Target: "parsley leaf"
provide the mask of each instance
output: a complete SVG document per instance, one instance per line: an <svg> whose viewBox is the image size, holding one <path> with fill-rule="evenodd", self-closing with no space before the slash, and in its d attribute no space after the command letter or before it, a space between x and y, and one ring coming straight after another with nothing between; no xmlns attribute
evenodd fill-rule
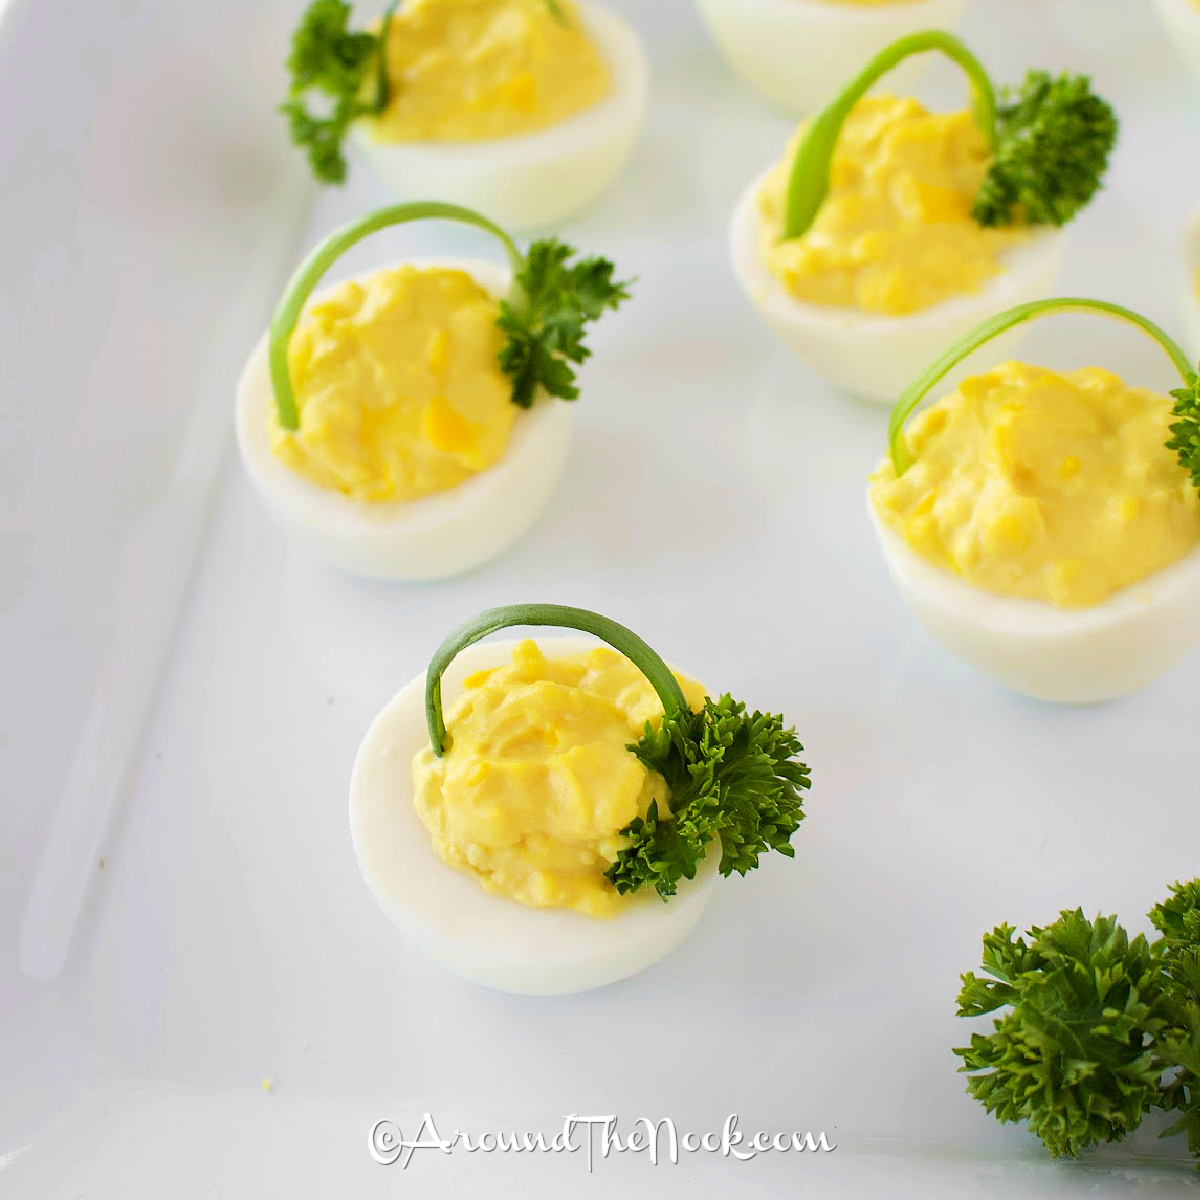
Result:
<svg viewBox="0 0 1200 1200"><path fill-rule="evenodd" d="M525 257L524 268L514 276L509 297L502 301L498 324L508 339L500 355L500 366L513 379L513 402L523 408L531 407L539 386L552 396L567 400L575 400L579 393L572 364L581 364L591 355L583 340L586 323L598 319L606 309L615 309L629 297L629 282L613 282L614 263L601 257L586 257L573 262L575 251L556 238L534 241Z"/></svg>
<svg viewBox="0 0 1200 1200"><path fill-rule="evenodd" d="M348 169L341 145L352 122L361 116L380 111L386 102L386 90L382 86L368 99L364 99L372 63L378 61L381 38L373 33L348 29L351 5L344 0L313 0L293 35L291 49L287 64L292 80L288 99L280 108L288 120L292 142L306 149L313 173L322 183L343 184ZM307 93L315 88L330 99L324 116L311 113L304 100Z"/></svg>
<svg viewBox="0 0 1200 1200"><path fill-rule="evenodd" d="M1025 1121L1053 1156L1075 1156L1095 1143L1117 1141L1136 1128L1151 1108L1161 1108L1178 1116L1162 1136L1186 1132L1189 1149L1200 1161L1200 880L1172 886L1172 896L1149 914L1161 936L1152 943L1140 935L1131 939L1114 917L1085 918L1081 910L1064 911L1053 925L1030 930L1027 942L1005 924L984 937L984 977L963 974L957 1015L972 1018L1004 1007L990 1034L973 1033L970 1046L954 1049L968 1075L968 1091L1002 1122Z"/></svg>
<svg viewBox="0 0 1200 1200"><path fill-rule="evenodd" d="M1012 939L1012 928L1001 925L984 944L993 956L984 971L1002 968L996 983L965 974L957 1014L970 1017L1001 1005L1011 1005L1009 1013L994 1021L991 1035L973 1034L970 1047L955 1049L970 1076L967 1089L1002 1122L1025 1120L1053 1156L1075 1156L1093 1143L1118 1140L1139 1125L1144 1115L1160 1098L1161 1063L1149 1046L1167 1024L1162 1009L1166 987L1145 937L1130 938L1114 918L1097 917L1093 923L1079 910L1063 913L1055 924L1030 930L1031 943Z"/></svg>
<svg viewBox="0 0 1200 1200"><path fill-rule="evenodd" d="M1030 71L1020 89L1004 89L996 114L996 150L974 205L973 216L980 226L1065 224L1087 205L1100 188L1117 135L1118 121L1110 105L1092 92L1087 77L1065 74L1055 77L1044 71Z"/></svg>
<svg viewBox="0 0 1200 1200"><path fill-rule="evenodd" d="M803 818L801 792L810 786L810 769L796 758L804 749L781 716L747 712L745 705L726 694L716 701L707 698L703 710L664 717L656 729L648 723L641 740L629 748L645 765L663 775L670 793L670 813L660 813L656 803L624 831L630 840L606 875L622 894L652 885L664 900L675 893L680 880L694 878L714 838L721 838L720 874L745 873L757 867L761 854L774 850L792 857L791 837Z"/></svg>
<svg viewBox="0 0 1200 1200"><path fill-rule="evenodd" d="M1186 386L1170 393L1174 401L1173 414L1177 419L1170 427L1171 437L1166 444L1167 448L1176 452L1181 466L1188 472L1194 485L1200 489L1200 376L1193 373L1189 376Z"/></svg>

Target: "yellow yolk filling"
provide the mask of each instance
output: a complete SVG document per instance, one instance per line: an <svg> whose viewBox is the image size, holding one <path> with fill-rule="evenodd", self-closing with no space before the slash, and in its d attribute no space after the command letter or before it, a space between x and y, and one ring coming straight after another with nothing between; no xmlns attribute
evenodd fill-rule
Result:
<svg viewBox="0 0 1200 1200"><path fill-rule="evenodd" d="M788 182L799 132L759 193L758 203L762 224L761 254L768 269L795 298L822 305L856 308L873 314L900 315L916 312L958 294L974 292L1002 269L997 256L1027 236L1021 231L980 228L971 217L972 205L990 163L989 146L969 113L933 114L914 99L872 94L859 101L845 122L831 163L829 192L809 230L800 238L781 240Z"/></svg>
<svg viewBox="0 0 1200 1200"><path fill-rule="evenodd" d="M393 16L388 43L388 68L392 95L386 110L371 122L374 135L380 141L467 141L497 139L535 132L564 120L601 100L610 90L609 71L570 0L560 0L561 20L543 0L407 0Z"/></svg>
<svg viewBox="0 0 1200 1200"><path fill-rule="evenodd" d="M1061 607L1086 607L1180 559L1200 542L1200 495L1167 447L1171 401L1149 390L1127 387L1118 377L1097 367L1063 373L1011 362L964 382L958 390L919 414L909 425L907 438L915 463L898 479L888 457L871 478L870 497L881 520L922 557L989 592L1050 602Z"/></svg>
<svg viewBox="0 0 1200 1200"><path fill-rule="evenodd" d="M660 814L668 811L666 781L646 768L626 747L640 739L646 721L661 718L662 706L650 684L630 661L605 646L573 657L549 659L527 639L515 647L510 665L469 677L464 694L448 712L449 750L440 760L427 747L413 759L415 808L439 856L448 864L472 874L487 891L533 907L571 909L592 916L614 916L623 899L603 876L625 843L620 831L658 800ZM680 677L688 702L697 710L705 701L702 687Z"/></svg>
<svg viewBox="0 0 1200 1200"><path fill-rule="evenodd" d="M378 271L364 283L346 282L305 312L289 343L289 366L301 425L295 433L282 429L272 408L268 421L273 451L286 465L320 485L361 501L409 500L450 488L491 465L504 451L517 410L511 401L511 383L497 365L504 338L497 326L498 301L463 271L406 267Z"/></svg>

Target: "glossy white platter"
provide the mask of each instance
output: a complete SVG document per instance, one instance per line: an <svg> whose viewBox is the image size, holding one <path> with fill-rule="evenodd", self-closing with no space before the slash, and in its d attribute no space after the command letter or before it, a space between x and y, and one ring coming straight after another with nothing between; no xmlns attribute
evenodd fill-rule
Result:
<svg viewBox="0 0 1200 1200"><path fill-rule="evenodd" d="M1154 1130L1078 1164L1050 1165L1025 1131L997 1125L966 1095L951 1052L970 1032L953 1014L959 972L977 966L982 932L999 922L1047 922L1065 905L1121 913L1132 926L1176 878L1200 874L1200 810L1195 737L1200 655L1131 700L1078 710L1011 696L955 661L920 630L890 585L863 508L863 480L882 452L885 411L838 397L779 347L742 298L726 261L727 220L739 192L780 149L789 128L724 69L688 0L609 0L641 28L654 66L649 123L627 173L605 202L564 232L637 277L636 302L597 328L565 484L545 517L506 558L451 584L397 586L351 581L286 543L231 456L234 383L285 275L320 234L388 196L360 163L347 190L313 199L275 113L286 36L299 4L11 3L0 11L0 139L7 176L1 254L0 641L0 1194L23 1198L642 1195L870 1197L1179 1196L1200 1187L1180 1147L1157 1143ZM453 978L402 942L357 873L346 813L350 764L372 718L459 620L488 605L527 600L575 602L621 619L698 679L795 720L815 775L795 857L719 887L697 929L673 955L633 980L571 998L501 996ZM1120 299L1177 330L1182 227L1200 199L1200 81L1186 74L1148 4L1116 0L975 0L962 31L1003 80L1035 65L1091 71L1124 120L1108 191L1072 230L1063 289ZM385 1118L413 1136L428 1111L441 1132L560 1131L566 1114L616 1115L624 1137L642 1116L690 1132L825 1132L834 1152L692 1153L654 1167L645 1153L511 1154L420 1151L403 1174L368 1154L368 1130ZM1058 367L1099 362L1149 386L1170 383L1160 353L1133 334L1073 317L1042 323L1023 352ZM406 253L475 254L486 244L462 231L429 226L375 237L338 266L347 275ZM935 67L918 90L943 106L961 101L961 81Z"/></svg>

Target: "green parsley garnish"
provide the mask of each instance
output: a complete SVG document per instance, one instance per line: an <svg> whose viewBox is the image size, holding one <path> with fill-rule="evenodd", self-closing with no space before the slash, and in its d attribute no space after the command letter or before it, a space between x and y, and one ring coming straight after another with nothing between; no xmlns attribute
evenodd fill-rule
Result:
<svg viewBox="0 0 1200 1200"><path fill-rule="evenodd" d="M488 610L453 631L432 658L426 677L426 714L431 746L440 758L449 747L442 709L441 677L460 651L499 629L523 625L569 628L589 633L608 643L632 661L651 683L663 704L664 714L657 726L647 721L642 738L627 748L649 768L663 774L669 790L669 812L660 812L656 805L622 831L628 841L606 874L620 893L633 893L650 886L665 900L676 893L680 879L693 879L715 840L721 845L720 873L746 873L759 865L760 856L771 849L792 857L791 837L803 819L802 792L810 787L810 771L797 757L804 749L782 717L748 712L745 705L726 694L716 701L707 697L702 711L691 713L677 680L661 658L634 632L592 611L549 604L524 604Z"/></svg>
<svg viewBox="0 0 1200 1200"><path fill-rule="evenodd" d="M474 210L442 202L414 202L377 209L337 230L311 252L288 283L270 324L268 343L270 372L280 425L290 431L300 427L288 362L288 344L309 295L337 258L362 239L383 228L418 220L443 219L479 228L497 238L504 247L512 272L509 292L501 301L497 324L508 338L498 358L501 369L512 379L512 402L522 408L530 408L540 389L555 397L572 401L579 395L574 367L591 355L584 341L585 326L629 298L629 283L613 281L614 265L600 257L575 258L576 252L556 239L535 241L523 255L507 232Z"/></svg>
<svg viewBox="0 0 1200 1200"><path fill-rule="evenodd" d="M377 33L348 29L352 6L344 0L313 0L294 33L287 65L291 76L289 98L280 108L288 120L292 142L306 150L314 176L323 183L343 184L348 170L342 146L349 127L359 117L378 114L386 107L390 92L385 51L392 15L401 0L390 0ZM307 95L314 90L324 94L326 114L316 115L307 107ZM374 90L368 87L372 66L376 69Z"/></svg>
<svg viewBox="0 0 1200 1200"><path fill-rule="evenodd" d="M1053 925L1031 928L1025 940L1005 923L983 938L983 975L963 974L957 1014L970 1019L1003 1009L989 1034L973 1033L970 1046L954 1049L968 1078L968 1091L1002 1122L1025 1122L1053 1156L1075 1157L1092 1145L1123 1139L1155 1107L1178 1116L1162 1137L1186 1132L1189 1149L1200 1159L1200 880L1172 887L1172 896L1149 914L1161 937L1150 943L1143 935L1131 938L1112 916L1087 920L1081 910L1064 911Z"/></svg>
<svg viewBox="0 0 1200 1200"><path fill-rule="evenodd" d="M992 161L976 199L972 215L980 226L1064 224L1088 203L1100 188L1117 132L1117 120L1110 106L1092 92L1086 77L1030 72L1020 89L1003 89L998 100L995 87L982 64L957 37L941 31L926 31L907 36L881 51L836 98L811 120L798 146L790 172L783 233L785 239L799 238L809 229L827 195L832 158L842 127L853 108L883 76L910 55L937 50L959 65L968 78L973 116L992 151Z"/></svg>
<svg viewBox="0 0 1200 1200"><path fill-rule="evenodd" d="M293 34L287 66L291 79L288 98L280 108L288 121L292 142L306 151L313 174L320 183L341 185L348 174L343 144L350 126L360 117L382 114L391 97L391 83L387 65L387 49L392 16L403 0L389 0L377 32L349 29L351 6L346 0L312 0ZM323 95L323 115L308 109L307 98L313 90ZM566 15L558 0L541 0L556 19L566 22Z"/></svg>
<svg viewBox="0 0 1200 1200"><path fill-rule="evenodd" d="M1170 427L1171 437L1166 443L1167 449L1172 450L1196 487L1200 490L1200 379L1182 348L1153 321L1123 306L1100 300L1067 297L1043 299L1017 306L986 319L952 346L904 390L892 410L889 422L889 451L896 474L901 476L912 464L912 456L903 432L907 420L932 388L975 350L1016 325L1050 313L1069 311L1097 312L1129 323L1145 332L1165 350L1183 380L1184 386L1172 392L1174 422Z"/></svg>

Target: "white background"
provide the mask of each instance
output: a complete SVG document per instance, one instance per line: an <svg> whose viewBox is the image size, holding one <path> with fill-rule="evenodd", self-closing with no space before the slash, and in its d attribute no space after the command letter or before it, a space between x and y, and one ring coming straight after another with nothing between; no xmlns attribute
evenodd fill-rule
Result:
<svg viewBox="0 0 1200 1200"><path fill-rule="evenodd" d="M1171 880L1200 873L1194 722L1200 655L1135 699L1085 710L1058 709L1007 695L948 656L916 627L891 590L864 515L863 480L883 450L885 412L839 398L774 344L736 290L725 257L726 218L744 182L777 154L790 128L724 71L686 0L611 0L642 28L656 67L649 126L622 184L567 234L638 278L635 302L596 330L566 483L534 531L503 560L457 582L416 588L353 582L288 548L229 455L234 379L291 264L332 225L388 198L360 163L347 190L321 197L302 224L309 193L273 108L293 5L11 2L0 28L0 102L6 218L0 249L3 424L0 910L0 1192L18 1197L510 1195L727 1195L1180 1195L1196 1186L1181 1152L1146 1135L1079 1165L1050 1167L1025 1132L998 1126L967 1098L950 1049L970 1034L953 1015L958 973L977 964L981 933L999 921L1046 922L1064 905L1120 912L1134 929ZM572 999L497 996L451 978L403 946L358 879L347 832L346 785L355 748L373 713L423 665L447 628L483 606L521 600L575 602L614 615L699 679L795 720L815 774L797 855L722 886L697 932L664 963L629 982ZM1178 230L1200 195L1200 84L1185 78L1144 0L977 0L963 32L1004 81L1034 65L1091 71L1125 122L1109 190L1075 226L1064 289L1122 300L1177 329ZM557 1129L568 1112L673 1118L680 1131L716 1129L734 1111L744 1131L826 1130L837 1151L736 1162L708 1155L657 1168L629 1154L588 1171L582 1157L418 1156L405 1176L369 1161L366 1130L382 1116L413 1132L427 1109L444 1130ZM1039 328L1025 353L1054 365L1106 364L1142 384L1169 384L1157 350L1124 329L1066 317ZM345 274L411 251L475 252L485 245L466 232L433 228L372 239L344 261ZM955 104L962 83L937 70L922 93ZM86 817L111 794L115 818L89 842Z"/></svg>

